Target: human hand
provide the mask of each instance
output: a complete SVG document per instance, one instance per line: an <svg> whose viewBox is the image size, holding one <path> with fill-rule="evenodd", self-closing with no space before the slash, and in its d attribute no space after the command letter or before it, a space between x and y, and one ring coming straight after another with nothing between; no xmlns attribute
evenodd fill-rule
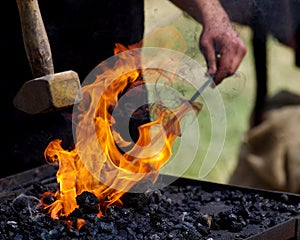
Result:
<svg viewBox="0 0 300 240"><path fill-rule="evenodd" d="M247 51L247 49L244 43L238 35L228 20L214 18L211 22L207 21L206 22L203 27L203 30L200 36L199 42L199 46L201 51L204 55L207 65L208 70L208 74L213 77L216 85L222 82L223 79L235 73Z"/></svg>
<svg viewBox="0 0 300 240"><path fill-rule="evenodd" d="M201 51L204 55L208 69L208 73L214 78L215 84L219 84L223 79L235 73L247 51L247 48L234 29L226 12L218 0L191 0L187 1L177 0L170 0L178 7L186 12L196 20L203 25L203 30L200 36L199 45Z"/></svg>

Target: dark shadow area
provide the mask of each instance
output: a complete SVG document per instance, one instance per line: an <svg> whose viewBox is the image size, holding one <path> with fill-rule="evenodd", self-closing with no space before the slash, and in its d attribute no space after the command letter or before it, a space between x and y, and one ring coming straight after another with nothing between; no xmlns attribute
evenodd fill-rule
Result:
<svg viewBox="0 0 300 240"><path fill-rule="evenodd" d="M66 0L61 1L57 0L50 1L39 0L40 9L51 47L55 73L72 70L78 73L81 83L97 64L113 55L114 43L120 43L126 46L142 40L144 28L144 10L143 1L137 0L122 1L114 0L110 1L88 0L78 0L74 1ZM13 104L13 99L25 81L33 79L25 51L23 41L19 15L16 1L7 1L2 8L9 13L1 16L1 35L0 42L2 61L1 88L2 92L1 97L5 107L2 113L2 131L4 138L4 144L1 144L2 160L3 165L0 172L0 177L7 176L45 163L43 152L50 141L58 138L63 139L63 143L67 149L72 147L71 114L73 108L60 110L54 112L32 115L19 111Z"/></svg>

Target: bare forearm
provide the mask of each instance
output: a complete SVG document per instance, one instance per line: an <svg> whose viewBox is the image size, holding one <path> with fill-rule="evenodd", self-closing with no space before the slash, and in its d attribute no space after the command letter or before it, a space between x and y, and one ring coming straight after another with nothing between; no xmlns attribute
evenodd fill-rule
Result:
<svg viewBox="0 0 300 240"><path fill-rule="evenodd" d="M197 21L200 23L205 25L208 22L212 21L217 18L216 17L220 18L224 18L224 20L229 21L228 15L227 14L220 3L219 0L170 0L172 3L187 13Z"/></svg>

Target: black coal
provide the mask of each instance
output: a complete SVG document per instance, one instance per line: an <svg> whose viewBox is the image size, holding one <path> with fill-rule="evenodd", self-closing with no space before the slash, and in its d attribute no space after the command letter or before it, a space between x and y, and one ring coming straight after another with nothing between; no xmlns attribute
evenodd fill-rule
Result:
<svg viewBox="0 0 300 240"><path fill-rule="evenodd" d="M111 206L106 209L101 209L105 213L103 217L98 217L98 200L91 192L84 192L76 198L79 207L68 216L54 221L41 207L35 208L44 191L56 191L56 183L46 185L34 183L31 189L19 195L14 199L2 200L0 204L0 239L12 239L16 240L41 239L45 240L56 239L108 239L150 239L154 240L163 239L204 239L208 240L219 239L244 239L263 232L272 227L293 218L300 217L300 196L286 193L277 193L240 188L232 186L179 178L178 180L161 189L156 188L142 193L126 193L122 198L123 206ZM84 219L86 224L78 230L76 226L79 219ZM53 197L43 199L49 203L55 201ZM67 219L74 224L71 226L67 224Z"/></svg>

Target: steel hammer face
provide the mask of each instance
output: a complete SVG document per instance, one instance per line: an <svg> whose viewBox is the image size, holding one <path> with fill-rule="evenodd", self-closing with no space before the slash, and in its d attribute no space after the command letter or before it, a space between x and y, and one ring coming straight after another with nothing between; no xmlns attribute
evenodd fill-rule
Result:
<svg viewBox="0 0 300 240"><path fill-rule="evenodd" d="M47 75L25 82L17 94L14 99L14 103L15 107L24 112L31 114L36 114L49 112L69 107L80 102L82 99L82 95L80 81L77 73L71 70L63 72Z"/></svg>

